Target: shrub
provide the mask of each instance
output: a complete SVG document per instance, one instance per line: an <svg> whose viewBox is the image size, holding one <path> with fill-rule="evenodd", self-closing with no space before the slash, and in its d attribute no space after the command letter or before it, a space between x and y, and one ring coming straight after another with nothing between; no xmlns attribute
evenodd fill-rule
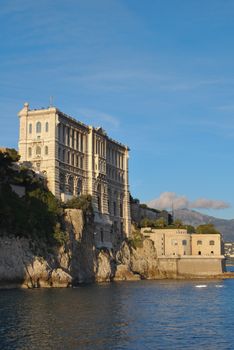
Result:
<svg viewBox="0 0 234 350"><path fill-rule="evenodd" d="M92 200L92 196L90 195L82 195L78 197L73 197L72 199L67 201L64 206L66 208L76 209L80 209L83 210L84 213L93 213Z"/></svg>

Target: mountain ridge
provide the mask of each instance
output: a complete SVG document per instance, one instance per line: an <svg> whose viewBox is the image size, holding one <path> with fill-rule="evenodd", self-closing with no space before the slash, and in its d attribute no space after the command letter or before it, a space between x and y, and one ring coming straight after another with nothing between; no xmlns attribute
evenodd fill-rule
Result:
<svg viewBox="0 0 234 350"><path fill-rule="evenodd" d="M234 242L234 219L222 219L211 216L204 214L201 213L194 210L184 209L177 209L175 210L174 211L174 219L180 219L184 224L191 225L195 227L196 227L203 224L209 224L207 223L213 224L222 235L225 242L229 241Z"/></svg>

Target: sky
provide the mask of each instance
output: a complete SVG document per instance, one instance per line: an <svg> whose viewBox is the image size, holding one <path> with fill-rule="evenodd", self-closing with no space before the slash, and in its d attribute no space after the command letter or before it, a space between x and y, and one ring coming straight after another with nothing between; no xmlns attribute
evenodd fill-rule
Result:
<svg viewBox="0 0 234 350"><path fill-rule="evenodd" d="M234 140L234 0L40 0L1 0L0 17L0 145L17 148L19 124L17 114L26 100L32 108L48 107L52 95L54 105L67 114L89 125L102 126L110 136L130 147L130 189L133 197L161 208L170 206L173 200L175 208L186 207L221 218L234 218L234 164L233 160Z"/></svg>

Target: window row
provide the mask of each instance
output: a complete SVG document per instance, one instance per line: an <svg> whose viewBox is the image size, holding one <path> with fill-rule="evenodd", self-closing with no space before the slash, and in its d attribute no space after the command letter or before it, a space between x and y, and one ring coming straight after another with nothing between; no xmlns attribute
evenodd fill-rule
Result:
<svg viewBox="0 0 234 350"><path fill-rule="evenodd" d="M96 139L95 148L95 153L103 157L105 157L105 145L104 141L100 140L101 139Z"/></svg>
<svg viewBox="0 0 234 350"><path fill-rule="evenodd" d="M100 161L98 162L96 162L95 166L95 170L98 171L99 171L104 174L106 173L106 165L105 161L98 160Z"/></svg>
<svg viewBox="0 0 234 350"><path fill-rule="evenodd" d="M110 200L108 200L108 210L109 214L113 215L114 216L118 216L123 217L123 202L119 203L119 207L116 202L117 201L110 202ZM102 198L100 194L98 194L97 197L97 203L99 212L102 212Z"/></svg>
<svg viewBox="0 0 234 350"><path fill-rule="evenodd" d="M81 179L77 179L72 176L71 176L66 179L66 175L61 173L60 176L60 180L59 185L60 183L60 189L61 193L65 193L71 195L78 196L82 194L83 192L83 183Z"/></svg>
<svg viewBox="0 0 234 350"><path fill-rule="evenodd" d="M109 163L117 167L117 168L124 169L124 155L120 152L116 150L112 149L107 149L107 159Z"/></svg>
<svg viewBox="0 0 234 350"><path fill-rule="evenodd" d="M198 251L198 255L202 255L202 252L200 251ZM210 254L213 255L214 255L214 251L211 251ZM208 253L207 255L209 255Z"/></svg>
<svg viewBox="0 0 234 350"><path fill-rule="evenodd" d="M209 245L215 245L215 241L214 240L210 240L209 243ZM197 245L202 245L202 240L198 240L197 243Z"/></svg>
<svg viewBox="0 0 234 350"><path fill-rule="evenodd" d="M68 164L79 168L82 169L84 168L84 157L70 152L71 151L61 150L59 147L58 154L58 158L63 162Z"/></svg>
<svg viewBox="0 0 234 350"><path fill-rule="evenodd" d="M84 152L85 142L85 135L80 132L62 124L59 124L58 127L58 137L60 142L67 146L77 150L81 152Z"/></svg>
<svg viewBox="0 0 234 350"><path fill-rule="evenodd" d="M178 241L174 239L173 240L172 238L171 243L173 246L177 246L178 245ZM185 246L187 245L187 240L182 240L182 245ZM163 241L162 244L163 246Z"/></svg>
<svg viewBox="0 0 234 350"><path fill-rule="evenodd" d="M44 149L40 146L36 146L35 150L34 151L35 151L35 155L37 156L41 156L42 154L47 155L48 155L49 151L49 150L48 146L45 146ZM33 156L33 150L32 147L29 147L28 150L28 156L29 158Z"/></svg>
<svg viewBox="0 0 234 350"><path fill-rule="evenodd" d="M42 131L42 123L38 121L36 124L36 128L35 129L36 133L41 133ZM47 121L44 126L45 133L46 132L50 131L49 130L49 124ZM31 122L29 125L29 134L32 134L33 130L33 126Z"/></svg>
<svg viewBox="0 0 234 350"><path fill-rule="evenodd" d="M117 169L112 169L108 167L107 168L107 174L110 179L120 182L124 182L124 174L120 171L115 170Z"/></svg>

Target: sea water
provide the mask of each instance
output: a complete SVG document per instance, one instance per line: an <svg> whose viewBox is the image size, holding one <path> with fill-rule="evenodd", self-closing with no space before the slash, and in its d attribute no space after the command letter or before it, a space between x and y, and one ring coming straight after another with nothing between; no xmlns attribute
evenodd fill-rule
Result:
<svg viewBox="0 0 234 350"><path fill-rule="evenodd" d="M168 280L154 281L123 282L97 285L89 285L72 289L5 290L0 290L0 349L93 349L98 350L113 349L213 349L234 349L234 280L173 281Z"/></svg>

